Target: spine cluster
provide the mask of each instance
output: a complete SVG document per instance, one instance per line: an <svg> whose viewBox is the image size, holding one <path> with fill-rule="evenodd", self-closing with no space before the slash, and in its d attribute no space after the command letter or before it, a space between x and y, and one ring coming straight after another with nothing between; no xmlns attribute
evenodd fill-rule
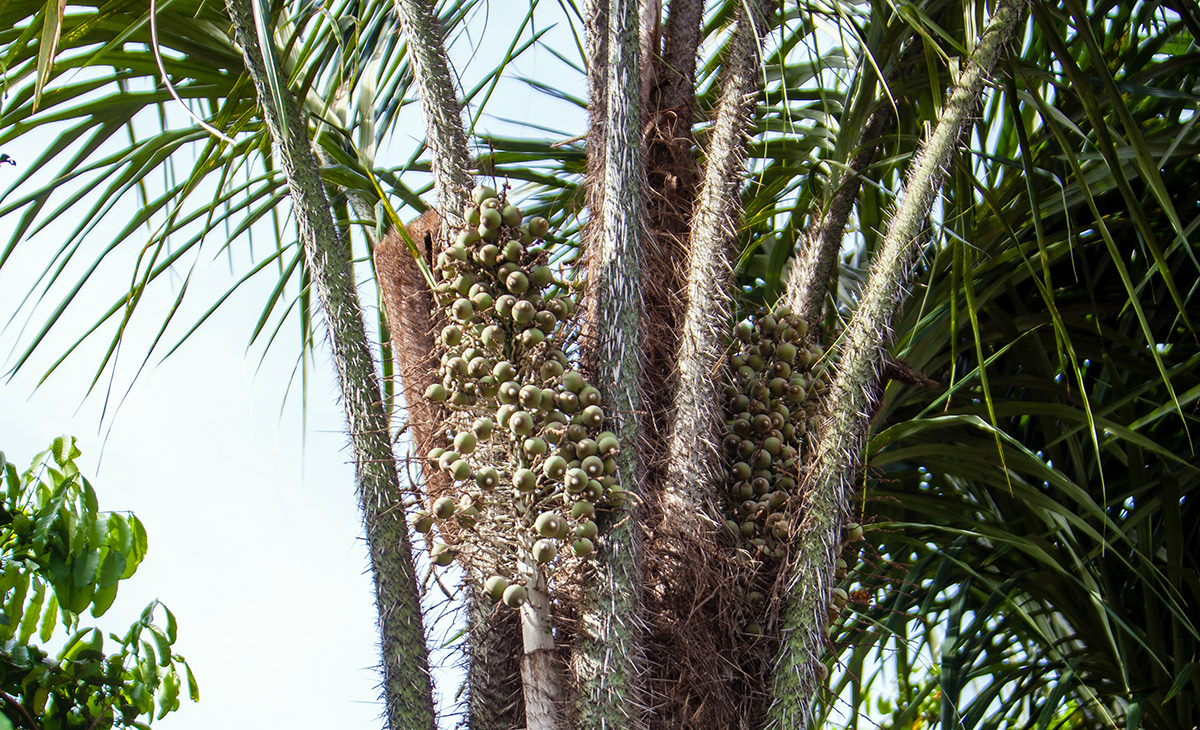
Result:
<svg viewBox="0 0 1200 730"><path fill-rule="evenodd" d="M598 390L572 368L566 351L575 328L569 324L576 309L575 297L549 264L544 247L549 225L541 216L529 219L490 187L475 187L456 241L437 257L434 294L448 322L440 332L442 381L427 388L426 398L445 403L451 415L440 437L445 445L431 450L427 457L449 477L450 489L432 497L427 510L416 513L416 529L427 533L437 524L440 539L432 545L433 563L445 566L458 558L485 594L516 608L528 598L516 563L530 559L548 571L564 562L559 554L590 555L598 532L595 511L622 503L624 495L616 479L618 438L604 429L605 415Z"/></svg>

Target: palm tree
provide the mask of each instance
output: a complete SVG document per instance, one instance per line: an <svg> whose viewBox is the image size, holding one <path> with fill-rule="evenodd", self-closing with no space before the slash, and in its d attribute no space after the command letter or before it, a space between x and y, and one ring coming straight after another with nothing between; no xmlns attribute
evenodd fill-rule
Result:
<svg viewBox="0 0 1200 730"><path fill-rule="evenodd" d="M1185 3L1025 3L811 4L595 1L573 12L589 130L482 140L490 151L471 159L456 89L443 38L466 27L475 5L406 0L267 7L233 0L224 8L182 0L162 7L5 5L6 102L0 145L38 126L64 123L61 141L28 167L59 166L60 176L32 192L11 187L0 214L21 214L6 252L68 206L82 221L54 260L73 256L112 200L197 150L189 171L151 198L113 244L147 221L158 226L130 287L96 323L132 318L142 293L223 223L239 233L290 197L301 244L279 247L254 268L277 267L280 284L253 331L267 337L288 282L299 276L304 344L312 346L312 284L339 369L379 600L389 725L434 726L410 537L398 519L464 487L426 460L422 488L406 505L386 424L394 351L417 456L429 455L495 403L472 389L447 406L424 401L427 386L454 388L451 340L431 337L456 317L446 275L476 265L438 257L463 229L472 180L518 182L508 195L555 233L529 249L565 285L587 281L579 295L543 290L582 314L547 327L546 338L596 389L619 447L596 503L594 552L549 570L533 558L533 529L485 499L436 529L466 567L470 727L806 727L811 721L958 726L1188 727L1198 694L1195 493L1196 311L1194 60L1200 16ZM403 100L416 94L428 123L428 160L386 170L374 158ZM379 322L384 377L376 375L353 280L354 245L375 262L388 320ZM103 157L96 150L149 110L173 114L176 93L204 121L155 132ZM535 463L518 440L493 439L460 469L512 471ZM511 564L529 599L515 611L479 595L494 566ZM520 371L563 393L562 375L533 344ZM535 513L565 493L552 481L512 501ZM392 202L441 212L403 230ZM435 195L425 203L404 173L426 171ZM15 361L20 369L59 318L59 308ZM105 185L90 199L71 186L98 179ZM213 204L188 200L209 184L220 192ZM87 63L98 73L62 75Z"/></svg>

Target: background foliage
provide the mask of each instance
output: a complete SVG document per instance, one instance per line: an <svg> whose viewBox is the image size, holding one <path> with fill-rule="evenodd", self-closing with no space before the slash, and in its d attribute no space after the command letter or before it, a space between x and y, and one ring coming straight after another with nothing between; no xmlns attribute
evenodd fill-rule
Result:
<svg viewBox="0 0 1200 730"><path fill-rule="evenodd" d="M140 727L179 708L181 691L197 701L199 689L184 658L173 651L177 629L174 616L158 600L149 604L124 635L107 634L110 650L106 653L104 631L79 625L84 611L99 619L114 601L120 582L132 576L147 552L147 534L141 522L131 514L99 511L96 490L79 472L74 461L80 454L72 437L59 437L21 473L0 451L0 467L6 488L0 508L0 579L3 600L0 621L0 701L8 727L51 730L61 728ZM56 654L30 641L52 642L59 627L68 634ZM165 616L165 628L153 622L159 608Z"/></svg>

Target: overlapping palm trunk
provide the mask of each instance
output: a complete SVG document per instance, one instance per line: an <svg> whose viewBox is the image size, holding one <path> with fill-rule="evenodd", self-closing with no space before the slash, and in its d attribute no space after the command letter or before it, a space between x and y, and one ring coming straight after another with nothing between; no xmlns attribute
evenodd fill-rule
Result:
<svg viewBox="0 0 1200 730"><path fill-rule="evenodd" d="M681 275L684 287L678 306L676 350L662 367L672 367L677 385L662 435L666 448L657 506L660 511L655 538L656 589L648 600L656 600L654 611L656 669L654 685L663 728L698 716L719 727L734 726L743 704L730 656L714 661L713 652L728 640L728 626L720 614L722 600L710 601L724 579L712 560L723 488L719 430L724 420L720 384L734 293L733 271L737 234L742 214L741 195L749 133L760 80L760 50L768 3L757 0L739 6L737 24L723 62L721 90Z"/></svg>
<svg viewBox="0 0 1200 730"><path fill-rule="evenodd" d="M643 648L640 585L640 534L637 502L643 479L638 430L641 311L639 294L640 250L644 228L640 96L638 3L634 0L608 0L606 12L588 11L588 18L607 18L607 29L588 28L589 39L603 33L607 46L606 63L591 59L588 74L605 73L604 117L600 125L593 123L590 133L602 135L597 145L603 149L601 208L593 210L587 254L590 290L586 307L591 323L588 366L623 447L617 460L620 486L632 495L624 510L614 510L591 565L580 608L579 639L573 659L579 695L577 706L578 721L581 727L643 728L645 709L641 689Z"/></svg>
<svg viewBox="0 0 1200 730"><path fill-rule="evenodd" d="M740 4L738 23L725 62L722 89L688 248L685 299L676 360L679 384L674 403L662 504L664 528L670 533L694 538L702 532L710 501L716 493L719 464L719 425L723 418L718 376L729 327L736 236L742 212L741 191L749 130L759 84L759 52L766 8L763 2Z"/></svg>
<svg viewBox="0 0 1200 730"><path fill-rule="evenodd" d="M688 234L698 178L698 171L693 134L696 65L701 38L700 25L703 13L703 0L674 0L662 25L646 28L648 14L657 22L659 12L643 14L642 42L644 53L642 103L646 181L644 196L648 234L642 238L641 284L643 307L642 368L642 439L649 497L653 502L668 459L665 445L676 382L674 359L681 317Z"/></svg>
<svg viewBox="0 0 1200 730"><path fill-rule="evenodd" d="M813 323L820 323L824 318L826 300L833 277L846 228L863 184L888 129L895 120L893 102L881 99L859 134L855 152L845 169L832 196L813 219L800 244L790 271L785 293L785 305ZM888 81L889 85L901 75L910 72L910 67L920 58L924 45L923 39L914 35L909 41Z"/></svg>
<svg viewBox="0 0 1200 730"><path fill-rule="evenodd" d="M874 262L857 310L842 336L834 378L826 399L826 416L803 489L805 494L803 520L795 529L788 592L782 626L782 645L773 680L773 699L768 718L768 728L807 728L811 717L811 700L819 684L821 654L824 650L835 564L842 547L842 530L848 518L849 502L872 414L881 393L881 370L891 335L891 325L903 301L906 283L919 252L916 246L949 165L1005 43L1023 13L1023 0L1006 0L999 3L950 97L938 124L913 161L900 204L891 216L884 242Z"/></svg>
<svg viewBox="0 0 1200 730"><path fill-rule="evenodd" d="M379 382L359 303L347 246L338 236L307 133L307 121L288 89L272 95L264 57L248 0L228 0L227 6L237 42L242 52L288 183L300 231L300 238L326 322L355 462L356 478L375 584L381 636L386 710L389 727L417 730L435 727L429 668L418 589L387 416L383 409Z"/></svg>
<svg viewBox="0 0 1200 730"><path fill-rule="evenodd" d="M531 600L521 611L519 620L508 611L495 611L493 606L480 604L478 596L468 596L468 707L471 727L477 730L499 730L523 719L530 729L549 730L559 727L558 705L562 694L561 677L551 664L554 645L547 594L534 564L530 578ZM449 231L462 225L462 211L468 199L470 183L467 142L459 105L433 4L425 0L395 0L395 7L405 33L409 57L424 112L436 192L443 219L443 244ZM524 643L519 677L512 669L514 654ZM517 682L525 688L523 700Z"/></svg>

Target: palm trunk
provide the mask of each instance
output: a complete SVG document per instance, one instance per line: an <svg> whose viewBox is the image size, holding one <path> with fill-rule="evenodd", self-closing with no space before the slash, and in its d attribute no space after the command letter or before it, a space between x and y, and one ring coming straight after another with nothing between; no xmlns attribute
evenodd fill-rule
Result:
<svg viewBox="0 0 1200 730"><path fill-rule="evenodd" d="M385 703L389 727L409 729L434 728L432 693L418 587L404 515L387 414L383 411L381 394L346 245L339 240L307 133L307 123L289 89L274 97L270 87L249 0L227 0L236 41L241 48L292 195L302 243L326 321L353 450L358 491L374 577L382 643Z"/></svg>
<svg viewBox="0 0 1200 730"><path fill-rule="evenodd" d="M430 151L431 167L438 204L443 220L443 231L462 226L462 212L471 187L467 141L460 108L443 42L443 33L431 0L394 0L394 7L406 37L408 56L423 108L428 134L426 142Z"/></svg>
<svg viewBox="0 0 1200 730"><path fill-rule="evenodd" d="M558 730L562 728L562 704L564 692L561 672L554 666L555 643L549 593L545 575L527 547L522 550L518 560L518 571L525 581L529 599L520 607L520 623L523 651L520 664L523 689L526 721L526 730Z"/></svg>
<svg viewBox="0 0 1200 730"><path fill-rule="evenodd" d="M591 133L603 135L603 199L599 210L593 209L592 232L588 250L590 331L595 334L589 363L612 429L623 444L617 463L620 485L633 496L625 509L615 509L606 521L607 532L598 542L592 576L585 582L579 622L579 641L574 661L579 690L578 725L587 728L639 728L645 725L641 681L643 649L639 564L640 538L636 501L642 492L642 468L639 453L639 346L641 310L638 292L640 247L643 234L641 132L638 104L639 71L638 4L635 0L609 0L607 7L607 63L589 63L589 73L606 73L603 123L599 128L593 124ZM605 14L588 12L589 19Z"/></svg>
<svg viewBox="0 0 1200 730"><path fill-rule="evenodd" d="M524 722L531 730L557 728L553 706L561 692L561 677L548 670L553 647L548 599L543 591L531 590L530 601L521 611L519 622L525 649L520 662L525 700L518 697L517 674L510 670L520 643L517 636L518 622L507 614L491 614L473 619L468 636L468 703L471 727L475 730L502 730ZM459 105L443 43L441 27L428 0L394 0L394 6L406 33L410 63L424 110L434 182L445 233L463 224L462 212L469 195L470 183L468 149ZM469 614L482 613L475 597L467 597ZM508 632L508 636L495 636L496 632ZM433 245L434 254L443 246ZM548 696L555 702L543 702Z"/></svg>
<svg viewBox="0 0 1200 730"><path fill-rule="evenodd" d="M741 192L749 133L759 85L759 47L765 27L766 3L756 0L739 6L737 24L723 66L720 95L682 273L685 289L679 315L678 345L670 360L676 370L678 385L671 404L669 429L663 434L666 447L665 475L658 501L661 521L655 532L653 566L658 569L651 596L662 599L652 612L657 662L652 682L664 727L700 724L717 728L735 727L744 706L743 686L732 674L729 627L717 614L723 601L710 599L724 589L726 574L713 568L711 545L716 544L721 478L719 425L723 425L723 401L720 390L732 298L736 233L742 216ZM714 652L721 654L723 661L713 661Z"/></svg>
<svg viewBox="0 0 1200 730"><path fill-rule="evenodd" d="M902 302L907 280L919 250L915 246L940 187L942 179L1006 41L1022 14L1023 0L1001 0L951 95L939 123L912 163L901 203L893 214L858 307L844 335L835 376L827 398L826 421L819 436L805 487L804 518L797 530L781 632L782 646L774 678L773 701L768 714L768 728L807 728L811 718L811 701L819 683L819 663L826 644L827 615L834 578L834 567L842 546L842 530L849 514L849 501L869 426L869 414L874 413L881 391L880 374L894 319Z"/></svg>
<svg viewBox="0 0 1200 730"><path fill-rule="evenodd" d="M643 307L641 379L642 411L640 418L644 443L665 445L669 431L671 409L677 385L675 359L682 311L688 237L698 176L692 129L694 116L695 76L704 0L673 0L660 34L658 26L646 29L648 15L658 21L659 5L647 3L655 12L643 14L643 59L650 62L643 66L643 101L646 183L645 200L648 234L643 239L640 285ZM648 501L653 505L665 472L668 456L663 446L645 449Z"/></svg>
<svg viewBox="0 0 1200 730"><path fill-rule="evenodd" d="M662 499L665 529L669 534L694 537L701 532L708 501L715 494L720 460L718 426L722 419L719 371L729 328L734 243L742 212L740 194L750 125L759 77L759 47L766 24L764 3L739 4L739 19L725 63L726 68L702 186L693 223L686 275L686 299L679 345L675 360L679 373L669 445L666 482Z"/></svg>
<svg viewBox="0 0 1200 730"><path fill-rule="evenodd" d="M895 119L891 100L881 100L877 109L870 115L859 136L855 153L849 162L834 195L813 220L801 243L791 268L784 301L791 309L815 324L823 322L826 300L847 224L862 185L890 123ZM909 67L919 58L924 47L923 39L916 35L909 41L889 79L889 83L909 71Z"/></svg>

